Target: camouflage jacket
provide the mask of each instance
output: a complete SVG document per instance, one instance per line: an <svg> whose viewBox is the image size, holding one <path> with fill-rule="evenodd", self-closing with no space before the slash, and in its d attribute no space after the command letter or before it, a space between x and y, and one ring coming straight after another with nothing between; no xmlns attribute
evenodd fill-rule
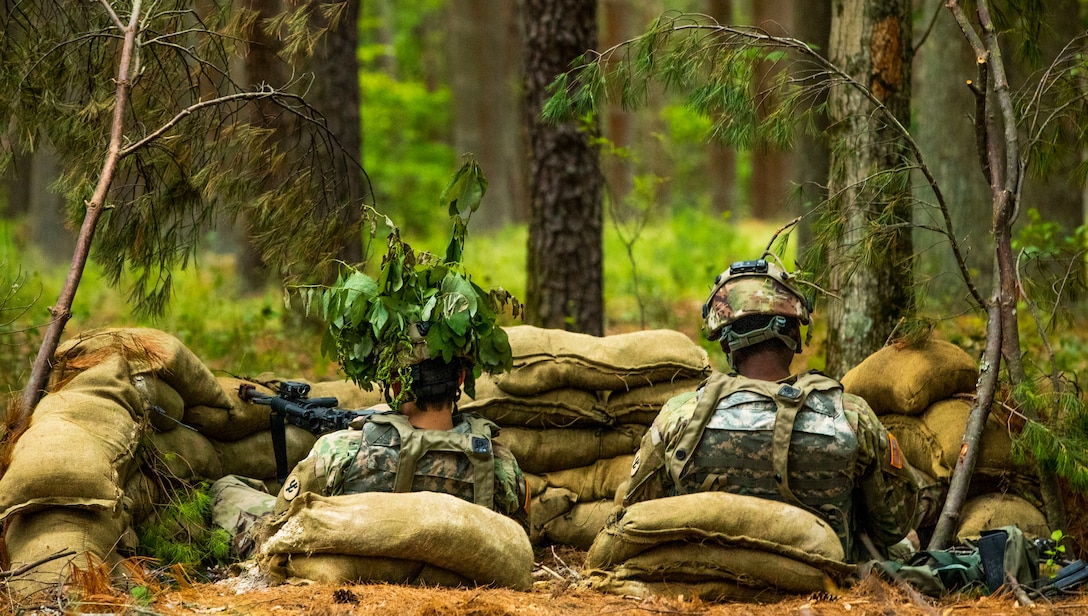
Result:
<svg viewBox="0 0 1088 616"><path fill-rule="evenodd" d="M304 492L311 492L326 496L373 491L392 492L427 491L447 493L484 506L513 518L527 528L529 495L525 478L510 449L492 439L498 432L498 425L470 413L454 414L454 427L450 430L424 430L414 428L403 415L391 411L369 416L359 429L353 428L324 435L319 438L306 458L297 464L286 480L276 502L276 513L285 511L295 497Z"/></svg>
<svg viewBox="0 0 1088 616"><path fill-rule="evenodd" d="M863 530L880 549L892 545L906 535L914 523L919 490L913 470L905 460L894 437L888 433L863 399L843 392L840 383L818 373L795 375L776 383L716 373L698 391L682 394L667 402L642 441L628 481L619 494L624 506L640 501L698 491L717 490L783 501L805 508L826 519L839 535L848 558L862 557L854 535Z"/></svg>

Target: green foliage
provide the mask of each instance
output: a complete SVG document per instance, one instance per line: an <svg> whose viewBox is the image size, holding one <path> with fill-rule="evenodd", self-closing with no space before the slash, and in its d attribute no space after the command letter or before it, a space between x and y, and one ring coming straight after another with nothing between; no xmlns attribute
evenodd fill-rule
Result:
<svg viewBox="0 0 1088 616"><path fill-rule="evenodd" d="M740 149L750 149L758 146L789 147L797 130L814 127L811 116L823 109L814 102L820 86L801 88L787 70L769 70L766 78L756 79L757 70L766 67L783 68L788 60L783 42L771 42L759 30L721 25L700 15L666 12L641 35L598 54L587 54L575 62L575 68L557 77L549 88L551 96L544 105L543 116L555 121L600 111L607 102L616 102L624 109L634 109L646 105L651 83L660 83L666 91L683 93L687 108L708 119L707 137ZM811 50L801 44L798 48L811 55Z"/></svg>
<svg viewBox="0 0 1088 616"><path fill-rule="evenodd" d="M228 532L209 523L211 512L211 498L208 492L209 484L205 482L191 488L180 488L171 493L168 504L156 508L150 516L137 526L136 531L139 541L140 554L155 558L163 565L186 565L191 566L221 564L228 562L231 548L231 539Z"/></svg>
<svg viewBox="0 0 1088 616"><path fill-rule="evenodd" d="M201 5L200 13L186 0L142 3L127 97L121 115L120 154L91 252L112 285L129 275L130 302L146 314L161 314L172 294L173 270L188 266L208 226L221 214L228 219L245 218L265 261L289 277L319 272L345 242L359 241L359 229L342 223L345 210L371 212L357 193L342 199L337 187L362 170L325 130L323 119L289 88L305 89L301 82L279 91L266 86L248 91L231 77L231 69L239 65L256 22L256 14L225 1ZM11 162L13 153L34 151L47 142L56 153L62 173L54 188L67 200L70 222L78 228L104 171L118 93L121 28L102 3L43 2L20 2L18 10L4 12L4 37L0 39L0 92L0 127L4 127L0 172ZM295 6L271 24L297 52L312 48L321 31L310 31L309 5ZM272 131L249 123L249 103L258 99L294 118L295 141L278 138ZM128 25L131 14L121 12L116 20ZM336 15L326 11L322 18L336 20Z"/></svg>
<svg viewBox="0 0 1088 616"><path fill-rule="evenodd" d="M454 226L444 257L414 250L402 238L390 221L386 253L377 279L346 265L338 281L330 287L308 287L301 290L307 311L315 303L328 327L322 343L322 353L337 358L344 373L367 391L376 383L402 383L402 396L411 386L411 375L405 368L423 358L413 345L412 335L417 331L424 336L427 356L449 362L457 358L469 360L473 368L464 381L464 390L473 397L475 380L484 371L492 373L510 369L513 360L505 331L496 325L497 315L510 303L516 316L520 309L518 302L501 287L487 292L474 283L461 262L469 218L478 208L487 184L476 162L470 158L457 172L439 198Z"/></svg>

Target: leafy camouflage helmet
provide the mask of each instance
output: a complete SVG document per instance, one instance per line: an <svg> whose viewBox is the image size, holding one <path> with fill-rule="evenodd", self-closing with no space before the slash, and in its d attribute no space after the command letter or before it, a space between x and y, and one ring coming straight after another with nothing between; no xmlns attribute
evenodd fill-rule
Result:
<svg viewBox="0 0 1088 616"><path fill-rule="evenodd" d="M746 315L773 315L795 318L803 325L809 325L811 308L809 300L791 284L792 276L779 266L762 259L736 262L716 278L714 287L703 307L706 337L710 340L718 340L729 326Z"/></svg>

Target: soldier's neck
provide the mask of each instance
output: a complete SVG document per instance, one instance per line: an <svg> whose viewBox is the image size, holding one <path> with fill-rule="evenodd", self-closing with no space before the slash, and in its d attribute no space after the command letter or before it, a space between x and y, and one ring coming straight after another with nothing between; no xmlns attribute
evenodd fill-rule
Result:
<svg viewBox="0 0 1088 616"><path fill-rule="evenodd" d="M789 363L783 363L780 355L769 352L764 353L756 353L746 356L743 360L738 362L737 371L742 376L753 379L772 381L777 381L787 378L791 375Z"/></svg>
<svg viewBox="0 0 1088 616"><path fill-rule="evenodd" d="M418 429L435 430L449 430L453 428L452 411L452 405L438 409L433 409L426 411L422 410L413 402L405 402L401 404L400 412L406 416L413 427Z"/></svg>

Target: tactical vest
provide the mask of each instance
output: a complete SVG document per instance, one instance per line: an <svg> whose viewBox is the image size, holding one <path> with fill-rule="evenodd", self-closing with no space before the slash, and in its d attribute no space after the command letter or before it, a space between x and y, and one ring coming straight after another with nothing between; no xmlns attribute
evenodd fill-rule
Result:
<svg viewBox="0 0 1088 616"><path fill-rule="evenodd" d="M715 373L707 383L688 426L672 451L666 451L668 470L678 494L706 491L721 491L782 501L809 510L829 522L842 542L847 554L851 553L851 511L858 446L857 436L844 411L841 384L819 373L803 373L793 385Z"/></svg>
<svg viewBox="0 0 1088 616"><path fill-rule="evenodd" d="M461 418L469 427L467 433L453 430L426 430L414 428L405 416L397 412L371 415L361 429L362 438L351 440L352 447L359 449L350 453L357 461L344 470L343 493L380 491L391 492L430 491L447 493L494 510L495 466L491 438L494 423L474 415L462 414Z"/></svg>

